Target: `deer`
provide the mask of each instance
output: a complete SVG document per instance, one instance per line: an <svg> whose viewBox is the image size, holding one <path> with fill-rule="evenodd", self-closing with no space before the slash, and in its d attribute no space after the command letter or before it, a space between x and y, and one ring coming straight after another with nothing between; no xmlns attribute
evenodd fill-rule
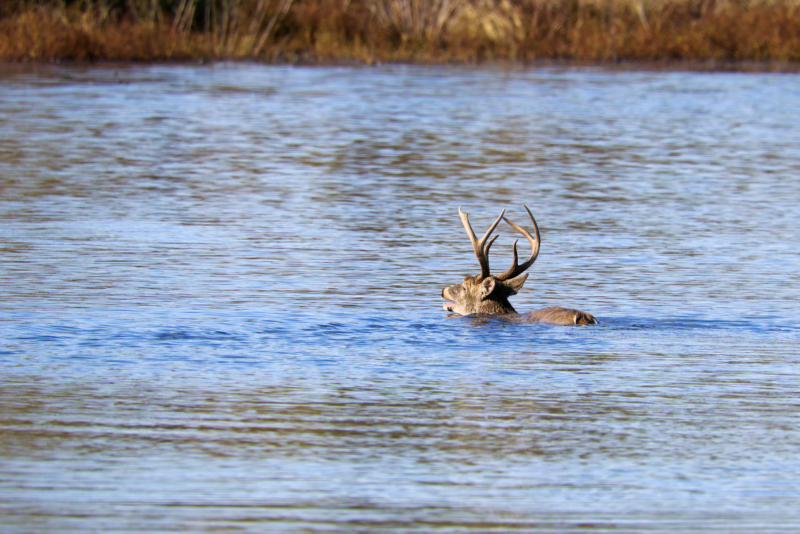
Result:
<svg viewBox="0 0 800 534"><path fill-rule="evenodd" d="M556 325L586 325L597 324L597 320L591 315L578 310L559 307L549 307L519 315L507 299L520 291L529 274L523 274L538 258L541 240L539 228L528 206L524 206L529 216L534 230L535 237L522 227L504 217L505 208L480 240L477 238L466 215L459 206L458 212L478 260L481 270L479 275L465 277L462 283L453 285L442 290L442 297L448 301L443 304L444 310L463 316L475 314L512 316L526 322L532 322ZM526 238L532 247L531 256L522 264L518 264L517 239L513 245L513 262L511 267L501 274L494 276L490 275L489 256L490 248L499 235L489 240L501 219Z"/></svg>

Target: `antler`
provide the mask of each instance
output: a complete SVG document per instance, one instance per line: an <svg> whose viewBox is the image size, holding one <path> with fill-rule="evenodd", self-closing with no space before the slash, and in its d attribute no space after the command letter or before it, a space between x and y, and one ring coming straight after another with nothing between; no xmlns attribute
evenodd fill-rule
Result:
<svg viewBox="0 0 800 534"><path fill-rule="evenodd" d="M517 240L514 241L513 250L513 264L508 270L496 277L496 279L502 281L517 277L530 267L536 261L538 254L541 242L539 230L535 220L527 206L524 206L528 213L534 229L535 234L535 238L523 228L503 217L503 220L524 236L525 236L531 245L532 249L531 257L521 265L518 265L517 242ZM487 274L488 272L488 246L486 250L487 254Z"/></svg>
<svg viewBox="0 0 800 534"><path fill-rule="evenodd" d="M459 212L462 222L470 240L481 267L481 271L480 280L482 280L490 275L489 262L488 257L490 248L497 236L487 243L489 237L499 223L504 214L505 209L502 212L480 240L478 240L468 220L468 214L461 211L461 207L459 207Z"/></svg>

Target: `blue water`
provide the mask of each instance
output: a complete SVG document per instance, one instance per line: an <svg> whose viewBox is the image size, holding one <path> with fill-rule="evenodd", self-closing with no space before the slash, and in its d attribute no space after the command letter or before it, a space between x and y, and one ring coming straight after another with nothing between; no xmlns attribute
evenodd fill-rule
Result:
<svg viewBox="0 0 800 534"><path fill-rule="evenodd" d="M795 75L566 68L426 67L302 68L220 63L216 65L3 66L0 88L0 526L4 532L687 532L788 532L800 529L800 259L797 253L800 189L800 93ZM542 230L542 251L514 305L520 312L553 305L579 308L599 318L595 327L554 327L493 318L452 316L442 309L441 289L479 271L456 210L461 205L480 234L504 207L515 222L527 222L522 204L530 206ZM491 259L495 272L510 265L513 230L501 226Z"/></svg>

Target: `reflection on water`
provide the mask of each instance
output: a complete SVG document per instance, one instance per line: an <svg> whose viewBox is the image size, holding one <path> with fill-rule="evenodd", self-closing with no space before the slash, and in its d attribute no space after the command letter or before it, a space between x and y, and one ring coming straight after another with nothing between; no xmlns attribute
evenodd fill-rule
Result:
<svg viewBox="0 0 800 534"><path fill-rule="evenodd" d="M800 527L800 415L797 241L800 157L800 98L793 75L625 72L588 68L530 70L402 67L360 68L280 68L251 65L201 66L3 67L0 93L0 234L2 241L0 343L0 523L4 532L143 531L345 532L792 531ZM479 269L455 210L462 204L481 233L503 208L524 221L522 202L530 206L542 229L542 252L525 287L512 301L520 312L553 304L584 309L602 321L598 327L565 328L517 323L500 318L453 318L441 309L440 290ZM503 228L492 257L494 270L507 268L514 232Z"/></svg>

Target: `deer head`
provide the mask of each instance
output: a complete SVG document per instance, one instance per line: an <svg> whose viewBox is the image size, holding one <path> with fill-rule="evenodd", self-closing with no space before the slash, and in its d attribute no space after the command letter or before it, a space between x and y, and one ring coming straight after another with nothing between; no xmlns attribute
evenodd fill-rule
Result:
<svg viewBox="0 0 800 534"><path fill-rule="evenodd" d="M462 315L477 314L512 314L516 312L507 299L516 294L522 287L528 275L522 275L537 259L540 243L540 236L538 227L529 209L525 206L534 229L535 237L519 226L504 217L504 209L480 240L475 235L468 220L468 215L459 209L460 216L481 268L481 274L473 277L466 277L462 283L445 288L442 292L442 297L451 301L444 304L446 310ZM513 262L510 268L498 276L491 276L489 264L489 251L497 236L489 240L489 238L501 219L523 235L531 243L532 251L529 259L522 264L518 265L517 240L513 246Z"/></svg>

